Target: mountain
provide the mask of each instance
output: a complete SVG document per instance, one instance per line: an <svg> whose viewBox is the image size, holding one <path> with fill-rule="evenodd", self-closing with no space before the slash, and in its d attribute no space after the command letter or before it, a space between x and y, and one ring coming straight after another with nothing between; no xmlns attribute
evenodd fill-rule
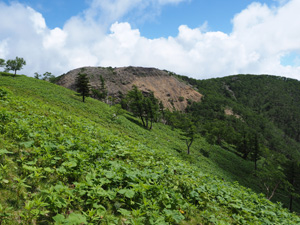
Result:
<svg viewBox="0 0 300 225"><path fill-rule="evenodd" d="M123 98L134 84L147 95L150 91L172 111L177 110L184 112L190 117L196 128L196 132L203 136L210 144L219 146L235 154L245 160L254 163L252 171L248 171L246 176L250 177L254 183L250 185L248 181L235 176L235 179L244 185L266 194L267 198L282 202L284 206L293 210L300 211L300 200L298 195L300 188L300 81L277 76L263 75L237 75L220 78L204 80L199 80L152 68L133 67L115 68L97 68L89 67L76 69L60 77L59 84L74 90L76 76L81 72L88 74L93 88L100 90L104 79L109 96L113 96L119 99ZM171 126L179 128L183 120L178 114L165 116L164 120ZM232 170L232 174L238 174Z"/></svg>
<svg viewBox="0 0 300 225"><path fill-rule="evenodd" d="M258 75L237 75L228 77L205 80L196 80L182 76L181 79L198 89L204 96L203 104L197 103L190 107L190 111L194 110L194 115L199 118L202 117L211 119L224 118L224 112L228 115L234 115L236 119L250 127L256 132L265 137L272 129L266 130L266 126L273 126L274 134L269 134L269 138L266 138L267 144L270 147L289 154L289 148L294 148L291 152L293 157L299 160L300 152L300 81L282 77L266 75L256 76ZM283 140L284 144L280 145L279 141L272 140L271 136L275 135L275 130L282 135L275 138ZM209 110L213 108L214 112L201 112L196 110L203 110L205 104L212 105L205 108Z"/></svg>
<svg viewBox="0 0 300 225"><path fill-rule="evenodd" d="M107 95L120 100L120 95L124 95L135 85L145 93L154 92L155 97L161 101L166 108L184 111L187 106L189 101L193 101L197 102L201 100L202 95L198 92L194 90L191 86L177 80L170 72L159 70L154 68L132 67L111 68L111 67L106 68L100 67L86 67L75 69L61 76L57 82L57 84L75 91L76 89L75 83L77 75L81 72L87 74L89 79L90 83L92 89L100 90L102 85L101 80L101 76L104 80L107 91Z"/></svg>
<svg viewBox="0 0 300 225"><path fill-rule="evenodd" d="M291 213L280 204L269 201L264 194L259 194L257 177L252 176L254 162L243 159L229 148L235 148L222 142L223 146L211 143L209 138L204 135L197 137L191 148L191 154L187 156L185 142L182 138L181 130L156 122L151 131L143 128L137 118L115 106L111 106L89 97L84 104L74 91L45 81L18 75L14 78L9 74L0 74L0 220L2 224L192 224L300 224L300 218L295 213ZM232 108L232 112L241 117L232 116L234 120L246 121L245 114ZM200 104L207 104L205 99L209 99L205 94Z"/></svg>
<svg viewBox="0 0 300 225"><path fill-rule="evenodd" d="M286 207L292 208L293 204L299 205L300 179L300 141L299 137L300 131L300 81L283 77L264 75L235 75L233 76L204 80L197 80L182 76L177 77L198 89L204 96L201 103L193 103L187 110L195 120L200 121L202 131L210 142L231 150L246 160L253 160L257 169L255 174L261 182L261 191L265 193L272 198L285 203ZM280 190L285 189L287 193L291 191L295 194L280 194ZM229 143L230 147L226 147Z"/></svg>

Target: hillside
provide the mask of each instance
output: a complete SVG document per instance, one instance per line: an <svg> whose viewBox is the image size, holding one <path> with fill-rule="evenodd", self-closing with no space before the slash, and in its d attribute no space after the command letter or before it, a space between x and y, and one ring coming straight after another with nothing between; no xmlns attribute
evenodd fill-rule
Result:
<svg viewBox="0 0 300 225"><path fill-rule="evenodd" d="M75 69L61 76L57 82L57 84L75 91L76 89L75 84L76 78L80 72L87 74L92 88L98 90L101 88L101 80L100 76L102 76L105 82L105 87L107 90L107 95L119 99L120 95L124 95L135 85L141 90L146 93L152 91L159 100L163 103L166 108L184 111L188 104L189 99L191 101L199 102L202 96L199 92L195 91L192 87L178 80L168 72L153 68L133 67L109 68L97 67L86 67Z"/></svg>
<svg viewBox="0 0 300 225"><path fill-rule="evenodd" d="M202 132L210 142L217 144L225 148L230 144L229 150L236 153L246 160L256 161L257 165L257 171L256 175L262 176L261 181L261 191L265 193L274 191L274 195L272 200L284 202L285 206L298 211L300 199L298 194L300 189L300 142L299 138L300 128L300 82L296 80L281 77L266 75L259 76L253 75L235 75L226 77L206 80L197 80L182 76L177 77L196 88L204 95L202 103L195 103L188 108L188 112L201 124ZM259 152L255 153L255 145L258 146ZM288 194L292 190L296 195ZM287 190L285 195L283 189Z"/></svg>
<svg viewBox="0 0 300 225"><path fill-rule="evenodd" d="M295 224L300 223L299 217L290 213L278 204L272 203L263 196L232 182L247 174L246 170L253 165L215 145L211 145L203 138L199 138L192 149L193 157L186 155L180 132L162 124L156 123L152 131L144 130L135 118L125 112L90 98L85 103L72 91L47 82L19 75L14 79L9 76L0 76L0 170L0 218L1 224L179 224ZM209 151L209 157L204 157L199 150Z"/></svg>
<svg viewBox="0 0 300 225"><path fill-rule="evenodd" d="M151 91L170 110L179 110L187 113L196 128L196 132L202 135L209 143L220 147L235 154L243 159L254 163L253 170L249 170L246 175L248 180L234 175L236 180L246 186L266 194L268 198L275 202L280 200L286 208L300 212L300 198L299 194L300 188L300 94L300 85L298 81L281 77L266 75L261 76L251 75L238 75L221 78L204 80L197 80L152 68L133 67L115 68L100 68L88 67L73 70L60 77L58 84L66 87L75 90L75 80L79 72L87 73L93 88L101 90L102 83L101 78L103 78L109 96L104 102L112 96L120 100L135 84L146 95ZM175 114L166 116L162 121L173 126L183 120Z"/></svg>

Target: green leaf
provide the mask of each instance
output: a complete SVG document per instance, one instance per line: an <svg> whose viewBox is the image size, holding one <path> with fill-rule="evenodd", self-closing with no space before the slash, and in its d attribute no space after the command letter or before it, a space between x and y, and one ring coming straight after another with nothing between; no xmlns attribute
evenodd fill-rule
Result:
<svg viewBox="0 0 300 225"><path fill-rule="evenodd" d="M61 165L71 168L72 168L77 166L77 162L73 160L71 161L65 162Z"/></svg>
<svg viewBox="0 0 300 225"><path fill-rule="evenodd" d="M6 154L13 154L13 152L10 152L5 149L0 149L0 156Z"/></svg>
<svg viewBox="0 0 300 225"><path fill-rule="evenodd" d="M51 173L54 171L54 170L48 167L47 167L43 169L45 170L44 171Z"/></svg>
<svg viewBox="0 0 300 225"><path fill-rule="evenodd" d="M33 147L32 146L34 143L34 141L28 141L26 142L22 142L21 141L20 146L27 148Z"/></svg>
<svg viewBox="0 0 300 225"><path fill-rule="evenodd" d="M9 180L5 179L3 179L2 182L6 184L10 183L9 182Z"/></svg>
<svg viewBox="0 0 300 225"><path fill-rule="evenodd" d="M75 213L71 213L67 219L66 220L66 221L68 225L87 224L86 217L80 214Z"/></svg>
<svg viewBox="0 0 300 225"><path fill-rule="evenodd" d="M64 223L65 221L65 217L63 215L59 214L55 215L57 216L52 217L55 222L56 225L60 225Z"/></svg>
<svg viewBox="0 0 300 225"><path fill-rule="evenodd" d="M130 217L131 216L131 212L125 209L121 208L117 211L120 212L123 216Z"/></svg>
<svg viewBox="0 0 300 225"><path fill-rule="evenodd" d="M135 192L133 190L129 189L122 189L117 192L123 195L125 195L125 197L129 198L133 198L135 194Z"/></svg>

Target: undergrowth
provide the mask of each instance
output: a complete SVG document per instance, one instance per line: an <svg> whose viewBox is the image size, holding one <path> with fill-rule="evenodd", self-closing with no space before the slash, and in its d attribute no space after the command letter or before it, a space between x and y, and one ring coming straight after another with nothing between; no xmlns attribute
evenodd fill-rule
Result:
<svg viewBox="0 0 300 225"><path fill-rule="evenodd" d="M8 76L0 79L0 224L295 224L300 223L300 217L290 213L279 204L271 203L262 195L231 181L229 173L221 171L213 160L195 153L196 157L189 162L184 156L184 144L180 143L179 132L157 123L153 132L141 128L130 116L123 113L116 115L116 109L89 98L86 103L80 102L80 97L73 92L53 84L18 75L15 80ZM199 139L196 146L203 145L212 148L218 147L208 145L204 139ZM219 149L210 153L212 158ZM221 174L218 177L211 174Z"/></svg>

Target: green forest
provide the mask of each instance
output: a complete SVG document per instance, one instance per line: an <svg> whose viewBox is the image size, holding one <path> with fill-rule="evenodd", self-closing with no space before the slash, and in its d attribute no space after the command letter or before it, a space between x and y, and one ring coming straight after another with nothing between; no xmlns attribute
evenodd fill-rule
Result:
<svg viewBox="0 0 300 225"><path fill-rule="evenodd" d="M198 80L176 75L177 78L191 85L204 95L203 99L200 103L190 102L185 112L165 110L153 95L141 96L139 90L133 88L122 102L123 110L121 105L108 105L95 99L77 93L47 81L20 75L1 73L0 82L0 224L196 224L300 224L299 183L300 81L278 77L242 75L206 80Z"/></svg>
<svg viewBox="0 0 300 225"><path fill-rule="evenodd" d="M300 82L296 80L281 77L265 75L260 76L252 75L237 75L228 77L205 80L196 80L182 76L177 77L194 86L199 92L204 94L204 100L200 103L193 103L187 108L187 112L199 125L199 130L206 138L209 143L218 145L238 155L245 160L249 160L254 162L254 175L261 185L260 191L264 192L269 199L275 198L278 201L284 202L285 206L291 210L299 210L300 176L300 169L299 165L300 159L300 141L299 137L300 131ZM223 113L227 111L231 113Z"/></svg>

